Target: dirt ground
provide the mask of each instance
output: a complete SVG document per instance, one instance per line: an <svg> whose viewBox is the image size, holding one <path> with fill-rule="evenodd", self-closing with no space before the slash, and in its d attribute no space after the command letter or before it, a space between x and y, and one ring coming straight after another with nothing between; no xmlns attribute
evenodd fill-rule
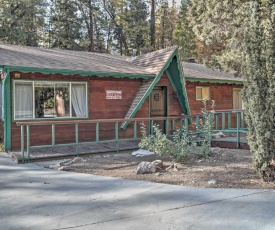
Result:
<svg viewBox="0 0 275 230"><path fill-rule="evenodd" d="M196 155L190 155L180 164L177 163L177 168L166 169L174 163L168 158L159 157L158 155L142 156L137 157L130 154L134 151L127 151L116 153L96 154L80 157L63 163L63 169L69 171L114 177L136 180L142 180L154 182L171 184L187 186L200 187L229 188L259 188L275 189L275 182L266 183L259 179L252 165L252 157L249 150L213 148L209 157L204 157ZM163 168L155 173L149 174L136 174L136 170L139 163L143 161L147 161L151 162L158 159L162 160L164 164Z"/></svg>

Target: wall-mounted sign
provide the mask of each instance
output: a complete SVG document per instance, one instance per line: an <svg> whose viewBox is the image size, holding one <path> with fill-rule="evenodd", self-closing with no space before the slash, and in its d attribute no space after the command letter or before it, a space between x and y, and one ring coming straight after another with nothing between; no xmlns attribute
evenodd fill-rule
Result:
<svg viewBox="0 0 275 230"><path fill-rule="evenodd" d="M106 90L106 99L122 99L122 91L110 90Z"/></svg>

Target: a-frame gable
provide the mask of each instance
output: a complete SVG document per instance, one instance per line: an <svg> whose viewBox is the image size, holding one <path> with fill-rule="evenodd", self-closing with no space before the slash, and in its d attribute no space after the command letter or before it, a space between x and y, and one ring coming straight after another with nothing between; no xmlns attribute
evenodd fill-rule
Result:
<svg viewBox="0 0 275 230"><path fill-rule="evenodd" d="M182 72L181 62L178 54L178 50L176 47L173 52L167 60L157 75L154 79L147 82L146 89L144 89L144 83L141 87L143 91L139 90L136 96L125 117L126 118L133 118L141 107L147 98L151 93L155 86L160 80L165 71L167 73L169 81L170 81L173 88L177 95L181 107L186 114L190 114L190 110L185 85L185 81ZM121 128L125 129L130 122L131 121L127 121L122 124Z"/></svg>

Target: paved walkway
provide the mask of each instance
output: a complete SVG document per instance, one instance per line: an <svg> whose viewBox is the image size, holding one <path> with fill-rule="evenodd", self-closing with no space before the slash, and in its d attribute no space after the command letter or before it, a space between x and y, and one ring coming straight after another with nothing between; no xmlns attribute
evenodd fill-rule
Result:
<svg viewBox="0 0 275 230"><path fill-rule="evenodd" d="M0 152L0 230L22 230L85 229L104 229L120 230L155 229L159 230L176 229L202 230L207 229L224 230L229 229L254 230L270 230L275 229L275 194L273 190L212 189L194 188L112 178L76 173L50 170L33 163L20 165L13 163L8 155Z"/></svg>

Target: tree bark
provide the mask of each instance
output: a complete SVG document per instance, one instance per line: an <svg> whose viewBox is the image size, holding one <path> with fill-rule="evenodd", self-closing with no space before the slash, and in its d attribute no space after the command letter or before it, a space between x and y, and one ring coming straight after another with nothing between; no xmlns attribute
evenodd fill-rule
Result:
<svg viewBox="0 0 275 230"><path fill-rule="evenodd" d="M150 29L150 42L151 46L153 49L154 51L155 49L155 0L151 0L151 14L150 18L151 16Z"/></svg>
<svg viewBox="0 0 275 230"><path fill-rule="evenodd" d="M90 43L89 50L90 52L94 52L94 35L93 20L93 7L91 1L93 0L89 0L89 37Z"/></svg>

